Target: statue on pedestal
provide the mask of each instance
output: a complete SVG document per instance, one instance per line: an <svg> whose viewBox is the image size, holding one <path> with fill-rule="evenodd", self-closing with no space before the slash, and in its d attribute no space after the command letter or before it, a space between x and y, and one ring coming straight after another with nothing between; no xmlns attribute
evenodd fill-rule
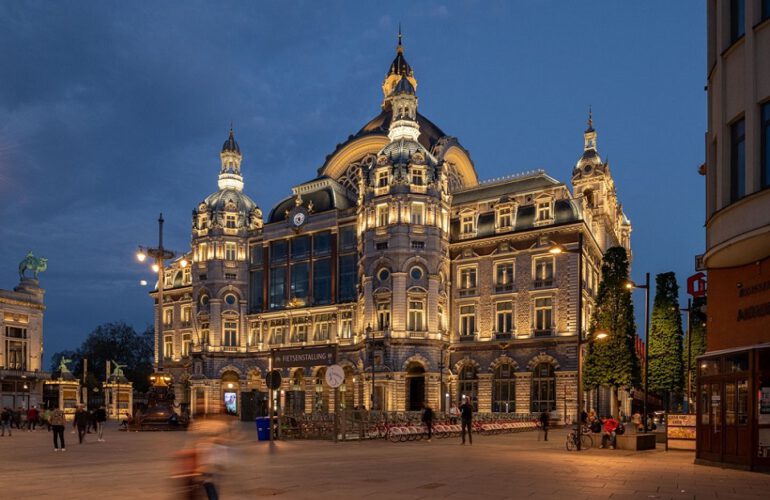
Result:
<svg viewBox="0 0 770 500"><path fill-rule="evenodd" d="M26 271L28 270L33 272L33 277L36 281L38 278L38 273L46 271L47 267L47 259L35 257L31 251L30 251L21 262L19 265L19 274L22 281L26 278Z"/></svg>

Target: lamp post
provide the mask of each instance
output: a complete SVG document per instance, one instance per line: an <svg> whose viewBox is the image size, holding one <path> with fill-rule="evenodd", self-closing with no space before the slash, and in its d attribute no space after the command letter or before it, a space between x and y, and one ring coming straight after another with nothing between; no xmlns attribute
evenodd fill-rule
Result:
<svg viewBox="0 0 770 500"><path fill-rule="evenodd" d="M561 245L555 245L549 249L550 253L556 255L564 253L577 253L578 281L578 291L576 321L577 353L577 403L576 422L580 422L580 415L583 410L582 379L582 366L583 362L582 347L582 328L582 312L583 264L582 260L583 256L583 235L581 230L578 234L578 246L576 250L569 250ZM577 450L580 451L581 447L580 439L577 439ZM578 432L580 432L579 425Z"/></svg>
<svg viewBox="0 0 770 500"><path fill-rule="evenodd" d="M643 414L643 425L644 433L648 432L647 414L648 390L648 368L650 341L649 330L649 302L650 280L650 274L648 271L645 275L645 285L638 285L631 281L626 284L626 288L630 290L636 288L645 290L645 341L646 343L644 351L644 366L643 383L644 387Z"/></svg>
<svg viewBox="0 0 770 500"><path fill-rule="evenodd" d="M371 366L371 383L370 406L370 411L374 410L375 400L375 368L374 345L373 332L370 324L368 324L366 330L366 336L367 342L370 346Z"/></svg>
<svg viewBox="0 0 770 500"><path fill-rule="evenodd" d="M136 255L138 262L145 262L148 256L154 258L154 263L152 269L158 276L158 310L159 318L156 337L156 345L163 346L163 321L164 323L163 310L164 280L164 261L171 259L175 256L175 253L163 247L163 228L164 220L161 212L158 221L159 235L158 246L154 248L140 246ZM159 352L156 364L156 369L162 372L162 362L164 353Z"/></svg>

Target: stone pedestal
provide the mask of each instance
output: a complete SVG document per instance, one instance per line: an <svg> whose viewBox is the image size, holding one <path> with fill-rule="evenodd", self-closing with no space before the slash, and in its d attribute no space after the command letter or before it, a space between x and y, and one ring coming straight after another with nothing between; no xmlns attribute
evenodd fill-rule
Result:
<svg viewBox="0 0 770 500"><path fill-rule="evenodd" d="M81 402L80 382L69 374L69 377L45 381L44 392L45 405L52 409L57 408L62 409L67 417L74 415L76 408Z"/></svg>
<svg viewBox="0 0 770 500"><path fill-rule="evenodd" d="M125 413L133 414L133 387L132 383L124 379L123 381L115 380L111 377L110 381L104 384L105 398L105 407L109 418L117 420L121 420Z"/></svg>

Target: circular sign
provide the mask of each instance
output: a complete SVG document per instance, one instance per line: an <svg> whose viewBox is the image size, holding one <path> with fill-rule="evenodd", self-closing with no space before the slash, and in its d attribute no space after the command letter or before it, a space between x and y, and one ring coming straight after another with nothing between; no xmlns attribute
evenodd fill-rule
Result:
<svg viewBox="0 0 770 500"><path fill-rule="evenodd" d="M282 380L281 373L277 370L272 370L266 374L265 379L266 384L268 388L274 390L280 388Z"/></svg>
<svg viewBox="0 0 770 500"><path fill-rule="evenodd" d="M299 206L293 208L288 215L288 220L289 224L293 229L298 230L306 223L308 218L309 212L303 206Z"/></svg>
<svg viewBox="0 0 770 500"><path fill-rule="evenodd" d="M335 388L339 387L345 381L345 376L343 368L337 364L333 364L335 365L328 366L326 370L325 379L326 382L330 387Z"/></svg>

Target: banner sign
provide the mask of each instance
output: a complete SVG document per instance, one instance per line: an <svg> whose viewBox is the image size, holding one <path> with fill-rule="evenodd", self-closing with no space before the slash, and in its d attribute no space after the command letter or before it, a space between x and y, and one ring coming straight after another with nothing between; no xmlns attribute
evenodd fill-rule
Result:
<svg viewBox="0 0 770 500"><path fill-rule="evenodd" d="M696 428L696 414L667 414L666 419L667 445L668 449L695 450Z"/></svg>
<svg viewBox="0 0 770 500"><path fill-rule="evenodd" d="M305 367L324 366L331 365L336 363L336 357L337 345L330 346L308 347L278 349L272 350L273 362L273 368L282 368Z"/></svg>

